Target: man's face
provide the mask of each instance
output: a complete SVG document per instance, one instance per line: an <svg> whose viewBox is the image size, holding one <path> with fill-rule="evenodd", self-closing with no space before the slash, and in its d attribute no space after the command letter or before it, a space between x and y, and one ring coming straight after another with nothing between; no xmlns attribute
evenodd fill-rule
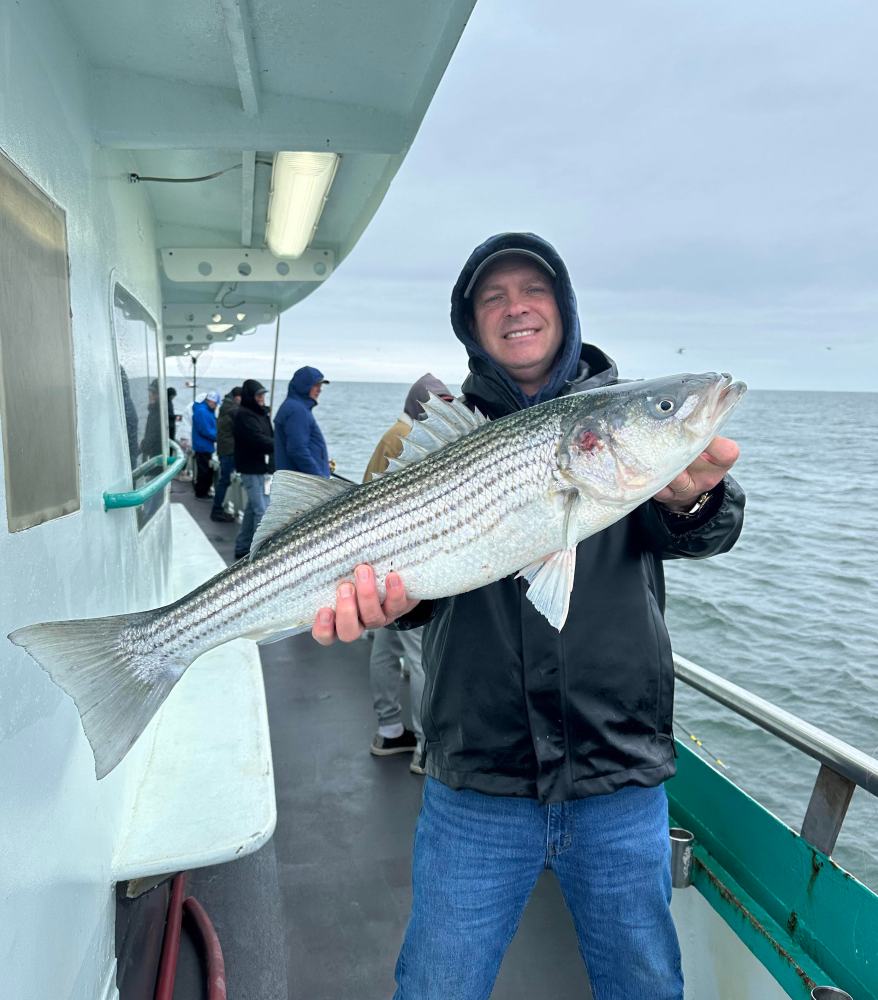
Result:
<svg viewBox="0 0 878 1000"><path fill-rule="evenodd" d="M208 406L211 411L215 411L217 407L217 403L212 399L207 399L206 401Z"/></svg>
<svg viewBox="0 0 878 1000"><path fill-rule="evenodd" d="M309 393L310 398L316 400L319 396L322 390L322 382L317 382L310 388Z"/></svg>
<svg viewBox="0 0 878 1000"><path fill-rule="evenodd" d="M533 395L544 385L563 341L563 324L556 300L552 279L540 266L524 258L510 256L489 269L476 286L472 298L473 310L472 333L480 345L518 384L527 395Z"/></svg>
<svg viewBox="0 0 878 1000"><path fill-rule="evenodd" d="M255 400L258 405L263 406L265 405L266 394L265 390L254 395Z"/></svg>

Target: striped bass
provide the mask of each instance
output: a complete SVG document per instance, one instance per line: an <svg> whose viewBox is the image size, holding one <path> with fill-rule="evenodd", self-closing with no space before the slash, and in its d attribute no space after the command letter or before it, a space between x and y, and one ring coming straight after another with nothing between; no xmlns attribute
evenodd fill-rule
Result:
<svg viewBox="0 0 878 1000"><path fill-rule="evenodd" d="M189 665L205 651L242 635L259 640L309 630L320 607L334 607L337 585L361 563L372 564L379 582L391 571L399 572L411 599L435 599L467 592L517 572L529 581L527 596L554 627L563 628L573 581L577 543L623 517L663 488L703 451L747 389L724 374L709 373L618 384L561 397L490 422L458 401L447 403L433 397L424 405L428 418L416 424L387 474L360 486L291 472L275 473L270 503L248 555L174 603L154 610L111 617L30 625L10 634L75 702L94 755L97 778L105 776L124 757Z"/></svg>

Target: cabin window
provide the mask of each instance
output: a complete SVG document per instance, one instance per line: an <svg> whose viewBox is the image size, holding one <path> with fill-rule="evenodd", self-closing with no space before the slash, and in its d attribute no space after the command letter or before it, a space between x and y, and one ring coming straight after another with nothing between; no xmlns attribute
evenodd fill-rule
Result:
<svg viewBox="0 0 878 1000"><path fill-rule="evenodd" d="M141 489L164 471L165 465L156 457L167 455L167 409L163 375L160 366L156 323L145 309L118 283L114 289L114 317L122 423L132 475L132 489ZM164 501L165 493L164 489L136 509L139 528L147 523Z"/></svg>
<svg viewBox="0 0 878 1000"><path fill-rule="evenodd" d="M7 523L10 533L24 530L80 509L80 494L65 212L39 189L13 163L0 152L0 402Z"/></svg>

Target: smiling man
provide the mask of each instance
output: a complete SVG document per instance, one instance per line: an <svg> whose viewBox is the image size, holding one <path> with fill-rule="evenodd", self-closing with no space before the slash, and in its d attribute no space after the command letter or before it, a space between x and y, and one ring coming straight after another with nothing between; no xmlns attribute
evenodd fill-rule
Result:
<svg viewBox="0 0 878 1000"><path fill-rule="evenodd" d="M423 625L425 690L422 707L427 779L415 838L412 913L397 968L397 1000L478 1000L490 995L501 961L541 869L553 870L571 913L595 1000L683 1000L679 949L669 907L671 894L667 803L663 783L675 770L672 722L674 674L670 642L664 622L663 558L702 558L731 549L742 528L744 497L727 472L739 454L734 442L719 438L669 486L621 520L579 544L567 622L559 634L526 599L527 582L515 576L443 601L410 602L398 574L389 574L382 607L371 568L363 565L338 588L336 610L322 609L312 630L318 642L353 641L366 627ZM470 374L463 386L465 402L495 419L551 398L616 382L617 367L601 349L582 343L575 297L565 263L550 244L532 234L508 233L490 238L470 255L452 291L451 325L469 354Z"/></svg>
<svg viewBox="0 0 878 1000"><path fill-rule="evenodd" d="M471 300L473 314L468 324L482 349L504 368L526 394L535 395L543 387L554 364L563 340L563 323L554 292L554 273L543 260L528 255L500 252L489 257L469 281L463 297Z"/></svg>

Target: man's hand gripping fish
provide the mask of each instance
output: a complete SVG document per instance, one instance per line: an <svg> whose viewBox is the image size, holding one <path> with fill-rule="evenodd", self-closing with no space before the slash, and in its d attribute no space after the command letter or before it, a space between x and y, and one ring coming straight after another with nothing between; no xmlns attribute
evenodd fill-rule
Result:
<svg viewBox="0 0 878 1000"><path fill-rule="evenodd" d="M74 700L94 753L97 778L103 777L121 761L190 664L209 649L240 636L262 639L309 630L320 607L334 607L337 585L361 563L372 564L380 581L392 570L400 574L410 599L435 599L467 592L515 573L528 579L527 597L558 631L564 626L574 574L577 543L617 521L661 490L704 450L747 389L726 374L707 373L624 383L557 398L490 423L458 401L451 404L432 398L426 405L428 420L417 423L388 474L358 486L287 471L275 474L270 505L255 537L249 558L239 561L176 602L154 610L111 617L30 625L10 634Z"/></svg>

